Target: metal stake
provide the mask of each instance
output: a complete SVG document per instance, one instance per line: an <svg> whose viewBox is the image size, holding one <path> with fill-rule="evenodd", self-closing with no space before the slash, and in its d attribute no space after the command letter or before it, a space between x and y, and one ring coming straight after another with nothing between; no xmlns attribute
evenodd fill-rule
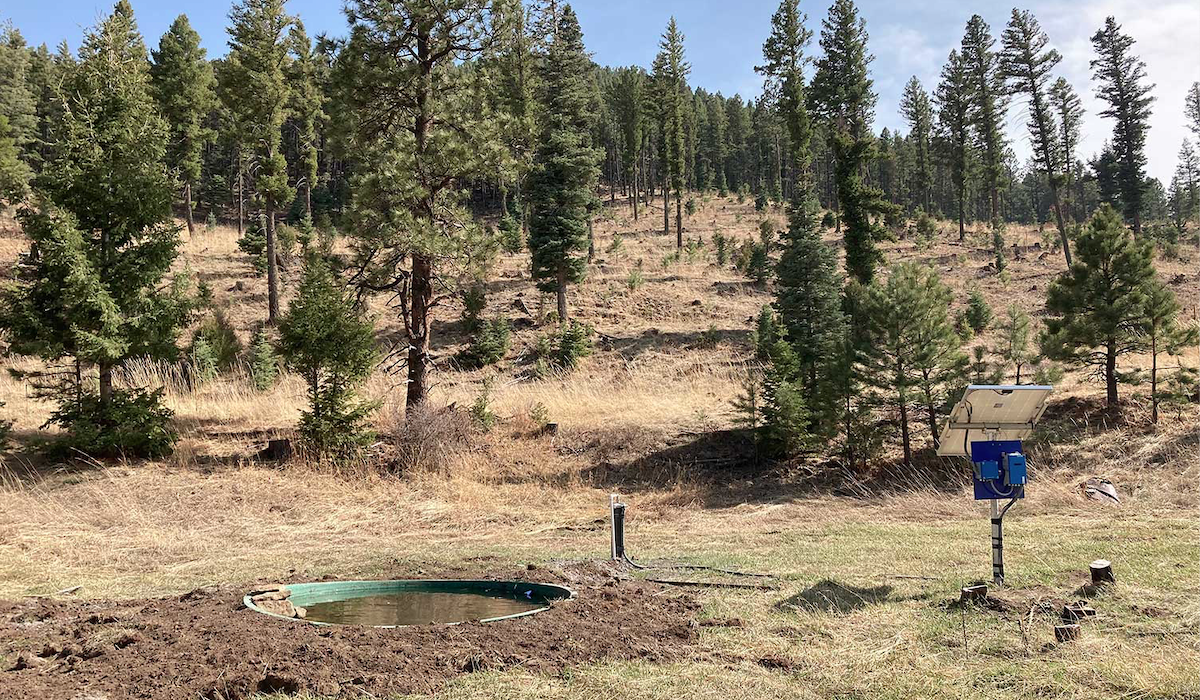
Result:
<svg viewBox="0 0 1200 700"><path fill-rule="evenodd" d="M613 560L623 560L625 556L625 546L624 529L626 504L619 502L617 494L612 494L610 498L611 520L612 525L611 538L611 556Z"/></svg>
<svg viewBox="0 0 1200 700"><path fill-rule="evenodd" d="M991 499L991 537L992 545L993 577L994 583L998 586L1002 586L1004 581L1003 544L1003 537L1002 522L1003 514L1000 510L996 499Z"/></svg>

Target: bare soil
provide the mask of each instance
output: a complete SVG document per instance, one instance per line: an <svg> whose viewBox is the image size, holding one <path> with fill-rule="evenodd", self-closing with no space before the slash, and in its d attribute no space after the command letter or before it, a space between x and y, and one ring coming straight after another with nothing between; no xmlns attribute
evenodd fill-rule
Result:
<svg viewBox="0 0 1200 700"><path fill-rule="evenodd" d="M600 660L668 661L682 657L698 638L698 604L685 594L629 579L604 563L584 563L555 568L424 572L419 575L556 582L571 586L578 596L537 615L489 624L435 625L389 629L330 627L272 619L242 607L241 596L255 584L199 589L177 597L130 600L72 600L33 598L0 604L0 697L55 698L246 698L257 692L311 693L353 696L434 692L459 674L516 667L537 673L558 674L568 667ZM414 575L409 571L395 573L397 579Z"/></svg>

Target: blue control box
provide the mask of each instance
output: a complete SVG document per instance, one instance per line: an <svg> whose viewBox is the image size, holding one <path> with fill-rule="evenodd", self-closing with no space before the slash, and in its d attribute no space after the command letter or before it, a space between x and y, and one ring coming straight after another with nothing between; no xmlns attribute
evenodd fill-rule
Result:
<svg viewBox="0 0 1200 700"><path fill-rule="evenodd" d="M1008 441L976 441L971 443L971 454L974 465L974 500L1004 500L1024 497L1024 486L1027 480L1027 468L1021 441L1016 440Z"/></svg>
<svg viewBox="0 0 1200 700"><path fill-rule="evenodd" d="M1006 483L1010 485L1025 485L1027 477L1027 469L1025 455L1018 453L1014 454L1006 454L1004 457L1004 470Z"/></svg>

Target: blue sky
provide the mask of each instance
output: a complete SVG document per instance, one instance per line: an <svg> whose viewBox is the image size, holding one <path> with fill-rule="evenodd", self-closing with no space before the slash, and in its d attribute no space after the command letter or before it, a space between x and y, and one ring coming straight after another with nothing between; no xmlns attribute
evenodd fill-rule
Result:
<svg viewBox="0 0 1200 700"><path fill-rule="evenodd" d="M1087 111L1081 153L1086 156L1098 150L1112 130L1111 123L1096 116L1102 107L1093 97L1088 61L1093 57L1089 37L1111 13L1137 41L1135 51L1146 61L1157 99L1148 142L1149 172L1168 185L1181 143L1188 135L1183 115L1185 90L1200 77L1200 2L1192 0L1028 0L1021 6L1034 12L1064 58L1058 69L1084 98ZM587 45L598 62L610 65L649 65L656 53L658 37L672 15L686 36L686 48L692 67L691 84L727 94L756 95L761 82L752 67L761 60L761 46L778 0L578 0L572 3L581 20ZM990 23L997 38L1011 11L1011 2L987 2L859 0L859 8L867 23L874 60L872 71L879 97L876 127L904 128L896 107L905 82L914 74L932 91L947 53L958 44L968 17L978 12ZM53 46L65 39L76 49L84 29L112 8L108 0L0 0L0 21L10 19L32 44L46 43ZM132 0L141 29L152 46L178 12L187 13L212 56L224 54L229 0L178 0L174 2ZM302 17L311 35L321 31L339 35L346 29L339 0L289 0L289 11ZM1028 154L1024 104L1014 104L1007 118L1010 136L1019 155ZM800 1L815 35L831 0Z"/></svg>

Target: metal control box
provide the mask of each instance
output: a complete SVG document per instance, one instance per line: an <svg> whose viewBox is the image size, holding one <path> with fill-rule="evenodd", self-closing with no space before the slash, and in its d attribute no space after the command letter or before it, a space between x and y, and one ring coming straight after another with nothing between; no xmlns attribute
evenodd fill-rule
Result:
<svg viewBox="0 0 1200 700"><path fill-rule="evenodd" d="M1004 472L1005 482L1011 486L1021 486L1025 485L1027 478L1027 468L1025 456L1019 453L1004 454Z"/></svg>

